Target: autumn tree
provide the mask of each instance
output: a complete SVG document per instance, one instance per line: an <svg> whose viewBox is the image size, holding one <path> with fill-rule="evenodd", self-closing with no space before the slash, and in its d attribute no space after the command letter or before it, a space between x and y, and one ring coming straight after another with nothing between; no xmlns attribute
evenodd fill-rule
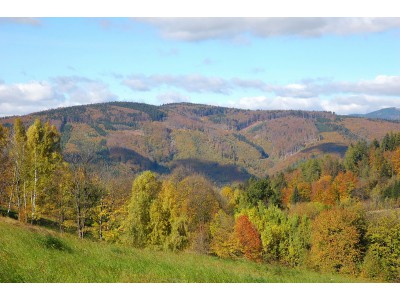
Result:
<svg viewBox="0 0 400 300"><path fill-rule="evenodd" d="M350 274L357 274L359 265L361 261L365 245L365 220L362 211L354 209L336 207L330 210L322 211L320 215L316 217L312 225L311 246L311 260L317 268L324 271L335 272Z"/></svg>
<svg viewBox="0 0 400 300"><path fill-rule="evenodd" d="M23 129L20 124L15 123L15 140L17 156L22 157L21 153L24 152L26 171L29 182L24 182L24 205L26 208L26 192L28 189L30 196L30 205L31 209L30 216L31 221L40 217L40 212L46 211L46 206L52 205L52 193L54 181L52 176L56 168L60 165L62 160L60 152L60 136L55 127L50 125L47 121L44 127L40 119L36 119L34 123L28 129L24 138ZM26 148L23 147L25 138L26 139Z"/></svg>
<svg viewBox="0 0 400 300"><path fill-rule="evenodd" d="M225 186L221 188L220 192L223 202L221 203L223 208L228 212L233 213L235 206L236 206L235 191L231 186Z"/></svg>
<svg viewBox="0 0 400 300"><path fill-rule="evenodd" d="M398 147L391 153L390 158L391 165L393 169L395 175L396 174L399 178L400 176L400 147Z"/></svg>
<svg viewBox="0 0 400 300"><path fill-rule="evenodd" d="M8 208L10 212L11 203L14 198L16 203L18 214L18 220L27 222L28 189L29 163L28 157L26 130L20 118L16 118L14 122L11 150L11 156L13 168L13 188L11 193Z"/></svg>
<svg viewBox="0 0 400 300"><path fill-rule="evenodd" d="M1 177L0 184L0 205L6 204L10 194L11 194L12 184L12 168L10 155L9 138L9 133L8 129L4 127L0 123L0 179Z"/></svg>
<svg viewBox="0 0 400 300"><path fill-rule="evenodd" d="M178 201L182 207L181 216L187 220L187 224L190 235L190 242L193 249L199 252L207 252L208 250L210 239L209 224L220 207L220 202L219 195L215 192L211 183L203 177L198 175L193 175L186 178L179 183L177 189L179 199Z"/></svg>
<svg viewBox="0 0 400 300"><path fill-rule="evenodd" d="M235 257L235 240L233 235L235 222L233 216L227 214L224 210L220 209L213 219L210 225L211 239L210 250L214 253L220 257L228 258L229 257Z"/></svg>
<svg viewBox="0 0 400 300"><path fill-rule="evenodd" d="M262 257L262 245L259 232L257 230L246 215L240 215L236 220L234 231L234 236L238 243L238 249L247 259L255 261L261 261Z"/></svg>
<svg viewBox="0 0 400 300"><path fill-rule="evenodd" d="M311 200L315 202L318 202L323 203L329 205L335 205L336 203L336 198L332 183L332 177L328 175L326 175L321 177L318 181L312 183L312 189Z"/></svg>
<svg viewBox="0 0 400 300"><path fill-rule="evenodd" d="M77 231L79 238L83 239L87 230L87 224L88 220L92 217L93 210L99 202L104 195L104 191L95 181L88 172L86 168L81 166L75 168L73 175L71 179L70 191L73 205L74 205Z"/></svg>
<svg viewBox="0 0 400 300"><path fill-rule="evenodd" d="M353 172L349 171L344 173L340 172L334 180L333 183L333 188L336 195L336 199L338 203L347 204L351 202L353 192L356 188L358 182L358 178L357 177Z"/></svg>

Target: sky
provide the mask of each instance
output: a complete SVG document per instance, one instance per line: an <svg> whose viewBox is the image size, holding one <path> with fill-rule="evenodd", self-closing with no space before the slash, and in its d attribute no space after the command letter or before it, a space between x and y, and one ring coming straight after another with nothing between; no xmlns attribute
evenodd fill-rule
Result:
<svg viewBox="0 0 400 300"><path fill-rule="evenodd" d="M283 18L279 17L257 18L146 18L142 17L128 18L20 18L2 17L0 21L0 117L11 115L20 115L57 107L113 101L133 101L158 105L175 102L189 102L249 109L292 109L332 111L339 114L365 113L387 107L400 107L400 18L324 18Z"/></svg>

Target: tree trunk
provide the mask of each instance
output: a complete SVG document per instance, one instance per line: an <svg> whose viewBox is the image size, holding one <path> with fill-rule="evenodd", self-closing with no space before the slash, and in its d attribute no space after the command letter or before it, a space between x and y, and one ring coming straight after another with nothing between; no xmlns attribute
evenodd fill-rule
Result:
<svg viewBox="0 0 400 300"><path fill-rule="evenodd" d="M37 154L35 149L35 162L34 179L34 189L33 194L32 211L32 217L31 222L33 225L33 221L35 217L36 207L37 188Z"/></svg>
<svg viewBox="0 0 400 300"><path fill-rule="evenodd" d="M26 182L24 182L24 222L26 223L28 222L27 217L27 206L26 191Z"/></svg>

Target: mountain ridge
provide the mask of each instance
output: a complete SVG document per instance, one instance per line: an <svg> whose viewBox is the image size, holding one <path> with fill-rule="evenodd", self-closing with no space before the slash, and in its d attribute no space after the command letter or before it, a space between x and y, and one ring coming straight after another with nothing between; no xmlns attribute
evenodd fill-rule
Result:
<svg viewBox="0 0 400 300"><path fill-rule="evenodd" d="M343 156L349 144L360 139L372 140L382 138L387 132L400 130L400 123L378 120L371 120L337 115L331 112L291 110L250 110L189 103L172 103L158 106L134 102L108 102L47 110L22 116L23 123L27 126L37 118L54 123L62 135L61 140L64 158L72 163L73 157L90 149L94 153L96 168L103 165L117 176L131 175L147 169L154 170L160 173L168 173L181 169L204 174L218 184L241 182L252 176L261 177L277 172L301 160L322 155ZM3 125L11 127L16 117L4 117L0 121Z"/></svg>

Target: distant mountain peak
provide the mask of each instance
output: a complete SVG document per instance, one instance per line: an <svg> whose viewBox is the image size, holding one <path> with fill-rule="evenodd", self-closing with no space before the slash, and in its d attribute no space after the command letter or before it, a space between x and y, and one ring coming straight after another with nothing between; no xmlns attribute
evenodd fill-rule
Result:
<svg viewBox="0 0 400 300"><path fill-rule="evenodd" d="M354 116L367 118L374 119L381 119L395 121L400 121L400 108L392 107L387 107L389 108L384 108L379 110L364 114L356 114L352 116Z"/></svg>

